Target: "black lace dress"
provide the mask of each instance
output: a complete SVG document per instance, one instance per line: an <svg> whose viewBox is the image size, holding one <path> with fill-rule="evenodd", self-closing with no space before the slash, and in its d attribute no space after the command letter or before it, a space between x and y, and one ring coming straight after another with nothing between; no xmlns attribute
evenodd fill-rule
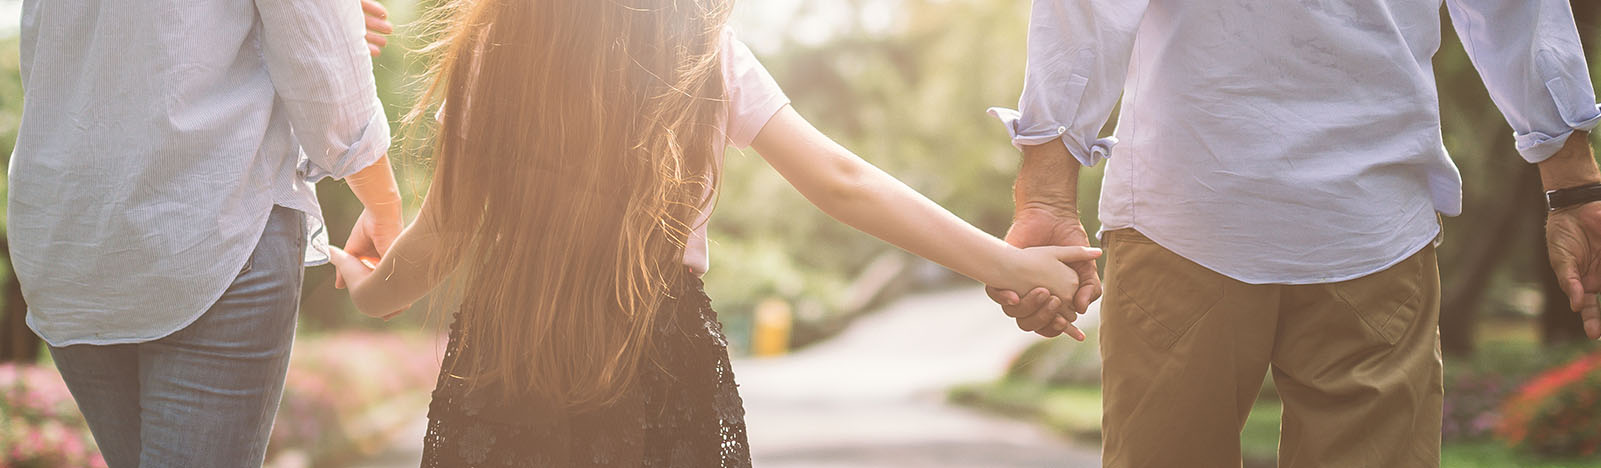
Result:
<svg viewBox="0 0 1601 468"><path fill-rule="evenodd" d="M550 410L531 398L509 405L464 392L464 380L442 371L429 410L430 422L424 444L423 468L485 467L749 467L751 463L746 438L743 407L730 367L725 336L698 278L691 275L665 307L655 342L661 365L642 364L638 384L618 405L578 414ZM462 330L453 324L442 368L449 369L466 350L460 348Z"/></svg>

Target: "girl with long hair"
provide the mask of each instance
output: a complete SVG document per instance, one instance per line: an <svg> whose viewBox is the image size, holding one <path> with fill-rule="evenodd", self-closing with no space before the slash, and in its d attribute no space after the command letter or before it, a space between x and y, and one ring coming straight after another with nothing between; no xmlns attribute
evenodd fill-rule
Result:
<svg viewBox="0 0 1601 468"><path fill-rule="evenodd" d="M423 467L532 466L626 466L733 467L750 465L741 404L729 365L725 339L699 279L708 266L705 226L715 198L724 147L752 147L812 203L842 222L992 286L1024 292L1042 286L1057 297L1072 297L1079 279L1064 263L1095 258L1099 250L1075 247L1015 248L977 229L827 138L791 109L781 90L752 54L725 29L730 0L460 0L448 3L426 94L409 118L438 113L432 145L436 172L419 215L376 266L338 251L333 261L361 312L381 317L404 309L443 282L459 302L430 411ZM1052 325L1082 338L1064 317Z"/></svg>

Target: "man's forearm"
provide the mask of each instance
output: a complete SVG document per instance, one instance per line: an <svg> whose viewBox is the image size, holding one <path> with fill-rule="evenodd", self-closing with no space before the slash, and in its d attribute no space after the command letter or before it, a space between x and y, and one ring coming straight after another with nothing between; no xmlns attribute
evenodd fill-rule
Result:
<svg viewBox="0 0 1601 468"><path fill-rule="evenodd" d="M396 180L387 156L382 156L370 166L350 176L345 179L354 194L368 210L377 212L382 215L400 215L401 201Z"/></svg>
<svg viewBox="0 0 1601 468"><path fill-rule="evenodd" d="M1564 146L1550 158L1538 164L1545 191L1574 187L1594 183L1601 183L1601 170L1595 161L1593 150L1590 144L1588 132L1578 131L1571 135Z"/></svg>
<svg viewBox="0 0 1601 468"><path fill-rule="evenodd" d="M1078 176L1081 165L1058 139L1039 145L1023 147L1023 160L1014 188L1014 209L1019 212L1030 209L1043 210L1060 215L1069 215L1076 218L1078 214L1077 203Z"/></svg>

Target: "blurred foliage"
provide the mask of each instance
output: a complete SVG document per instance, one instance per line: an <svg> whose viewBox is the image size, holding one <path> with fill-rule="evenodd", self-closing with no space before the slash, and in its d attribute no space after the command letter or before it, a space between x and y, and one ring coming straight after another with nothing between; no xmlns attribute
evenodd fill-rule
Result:
<svg viewBox="0 0 1601 468"><path fill-rule="evenodd" d="M14 37L0 39L0 158L4 158L5 167L9 168L9 160L14 147L21 118L23 91L20 76L20 57L18 53L18 39ZM0 180L0 200L5 200L7 180ZM9 254L5 264L0 266L3 276L10 276ZM0 233L4 233L5 210L0 210Z"/></svg>
<svg viewBox="0 0 1601 468"><path fill-rule="evenodd" d="M391 442L394 429L406 427L417 415L415 409L423 406L424 390L433 387L439 373L439 356L443 355L445 341L437 335L356 330L322 334L312 339L296 339L280 405L268 444L269 460L293 451L309 460L313 467L347 467L351 461L369 456Z"/></svg>
<svg viewBox="0 0 1601 468"><path fill-rule="evenodd" d="M1017 161L1016 151L1005 141L1001 127L983 112L988 106L1015 102L1025 62L1022 54L997 54L997 50L1018 50L1025 39L1026 2L957 2L914 0L897 10L906 13L889 33L868 32L857 20L821 45L789 39L779 53L762 57L801 114L842 144L989 232L1003 234L1010 221L1010 187ZM707 276L709 294L724 313L740 313L766 297L775 296L802 303L820 303L826 310L837 306L844 284L878 254L894 248L822 215L752 153L729 153L722 195L710 228L714 264Z"/></svg>
<svg viewBox="0 0 1601 468"><path fill-rule="evenodd" d="M86 423L64 382L53 366L9 363L0 363L0 467L70 467L104 468L108 465L99 452Z"/></svg>
<svg viewBox="0 0 1601 468"><path fill-rule="evenodd" d="M1524 450L1545 455L1575 457L1593 457L1601 453L1601 352L1595 352L1567 364L1544 372L1526 382L1503 406L1496 433L1510 444Z"/></svg>

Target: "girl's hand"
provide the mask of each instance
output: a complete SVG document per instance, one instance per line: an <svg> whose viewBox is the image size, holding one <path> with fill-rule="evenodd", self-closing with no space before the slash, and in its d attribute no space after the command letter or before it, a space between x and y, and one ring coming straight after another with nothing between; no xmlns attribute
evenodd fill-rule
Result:
<svg viewBox="0 0 1601 468"><path fill-rule="evenodd" d="M1051 296L1043 307L1047 310L1061 311L1064 305L1062 298L1073 298L1079 288L1080 277L1068 264L1093 260L1101 255L1100 249L1086 247L1042 246L1017 250L1017 259L1009 263L1007 284L993 284L988 286L1006 290L1027 291L1040 287L1049 292ZM1048 327L1054 330L1060 330L1077 340L1083 341L1086 337L1082 331L1071 324L1078 316L1070 310L1065 314L1059 313Z"/></svg>
<svg viewBox="0 0 1601 468"><path fill-rule="evenodd" d="M338 275L350 289L353 299L367 282L376 269L376 264L370 259L357 257L337 247L330 247L330 261L336 269ZM381 315L361 308L361 303L357 302L358 310L367 315L381 318L387 320L400 314L403 310L385 312Z"/></svg>

